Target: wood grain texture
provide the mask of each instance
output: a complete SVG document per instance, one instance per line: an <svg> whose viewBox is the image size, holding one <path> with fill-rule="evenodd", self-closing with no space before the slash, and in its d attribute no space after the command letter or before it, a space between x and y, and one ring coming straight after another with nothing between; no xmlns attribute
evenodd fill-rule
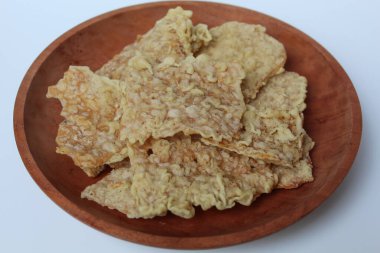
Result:
<svg viewBox="0 0 380 253"><path fill-rule="evenodd" d="M17 96L14 112L14 130L18 148L27 170L45 193L66 211L83 222L99 230L114 236L131 241L148 245L172 248L207 248L225 246L259 238L279 230L293 223L320 205L338 186L349 171L358 149L361 136L361 112L359 102L353 86L347 75L334 58L316 42L300 31L276 19L251 10L222 4L202 2L181 2L152 3L124 8L96 17L70 30L60 37L41 53L25 75ZM178 5L194 11L193 23L203 22L212 27L231 20L261 24L267 27L269 33L284 44L288 53L287 70L295 71L307 77L309 81L305 127L317 144L311 153L314 166L315 181L293 190L277 190L270 194L261 197L249 207L237 206L227 211L218 211L214 209L204 212L197 209L195 218L187 220L172 215L149 220L139 219L128 219L121 213L104 208L93 202L80 198L80 192L88 185L99 180L88 177L74 165L70 158L55 153L55 138L58 126L62 119L59 115L61 108L58 100L46 99L47 87L56 83L63 75L69 65L88 65L93 71L98 68L127 44L133 42L138 34L144 33L171 8Z"/></svg>

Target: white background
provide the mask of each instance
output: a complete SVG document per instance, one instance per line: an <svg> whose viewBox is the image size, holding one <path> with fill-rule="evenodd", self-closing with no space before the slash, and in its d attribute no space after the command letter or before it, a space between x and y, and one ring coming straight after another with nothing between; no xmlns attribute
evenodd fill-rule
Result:
<svg viewBox="0 0 380 253"><path fill-rule="evenodd" d="M270 1L235 1L236 5L244 6L276 17L300 29L318 41L333 54L342 65L352 80L358 93L363 113L363 132L361 148L350 173L335 193L319 208L297 223L277 233L259 240L236 246L208 251L229 252L371 252L380 252L380 166L380 119L380 22L378 17L379 1ZM142 246L117 239L97 231L76 220L52 202L38 187L26 171L16 148L13 132L12 117L14 101L20 82L32 62L45 47L64 32L76 25L92 17L117 8L143 2L139 1L94 0L46 1L41 0L10 1L0 0L0 152L1 163L0 198L0 252L93 252L166 252L166 250Z"/></svg>

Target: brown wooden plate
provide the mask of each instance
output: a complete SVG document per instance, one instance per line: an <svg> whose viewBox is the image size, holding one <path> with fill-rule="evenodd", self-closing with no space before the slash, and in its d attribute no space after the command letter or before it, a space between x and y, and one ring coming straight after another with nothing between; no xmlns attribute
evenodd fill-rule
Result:
<svg viewBox="0 0 380 253"><path fill-rule="evenodd" d="M101 15L85 22L65 33L44 50L31 66L23 80L17 96L14 112L14 130L18 148L26 168L43 191L55 202L74 217L99 230L114 236L131 241L154 246L173 248L207 248L225 246L259 238L279 230L293 223L320 205L337 187L349 171L359 147L362 126L360 105L354 88L346 73L338 63L322 46L300 31L276 19L254 11L237 7L215 3L182 1L151 3L124 8ZM305 113L305 127L316 143L311 155L314 166L315 181L293 190L277 190L270 194L261 197L249 207L237 206L229 210L221 211L214 209L204 212L197 209L196 216L188 220L171 215L147 220L141 219L129 219L119 212L102 207L94 202L81 199L80 192L88 185L99 179L89 178L75 166L70 158L55 153L55 141L58 125L62 120L60 113L61 108L58 100L46 99L47 87L56 83L63 75L70 65L86 65L95 70L123 48L127 44L133 42L138 34L144 33L171 8L179 5L194 12L193 21L205 23L212 27L231 20L261 24L267 27L268 32L284 44L288 53L287 70L295 71L307 77L309 81L307 103L308 107Z"/></svg>

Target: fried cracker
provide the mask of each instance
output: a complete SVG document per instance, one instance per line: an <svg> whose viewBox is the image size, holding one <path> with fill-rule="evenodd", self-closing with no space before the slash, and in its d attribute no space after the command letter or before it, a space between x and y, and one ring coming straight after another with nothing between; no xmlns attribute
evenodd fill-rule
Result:
<svg viewBox="0 0 380 253"><path fill-rule="evenodd" d="M76 165L82 168L87 175L92 176L96 176L102 169L102 165L123 160L127 155L128 150L124 141L119 138L121 111L120 103L121 99L121 95L119 81L111 80L106 77L102 77L94 74L88 67L79 67L71 66L62 79L55 85L48 88L47 98L58 98L62 105L61 115L66 119L59 126L58 133L56 141L58 145L57 149L57 153L65 154L71 157Z"/></svg>
<svg viewBox="0 0 380 253"><path fill-rule="evenodd" d="M207 54L213 59L217 61L236 62L242 65L247 75L242 85L242 90L244 95L247 100L254 99L258 91L270 77L282 70L286 60L286 52L284 46L278 41L266 33L266 28L260 25L249 24L232 21L210 29L212 40L207 47L201 49L200 53Z"/></svg>
<svg viewBox="0 0 380 253"><path fill-rule="evenodd" d="M165 17L157 21L154 27L144 35L138 37L135 43L126 46L119 54L115 55L112 59L99 69L96 73L114 79L121 79L121 78L130 59L137 55L142 55L151 64L159 64L166 58L170 58L177 63L184 59L202 46L207 45L211 38L206 25L201 24L194 27L193 28L191 20L192 12L188 10L184 10L180 7L169 10Z"/></svg>
<svg viewBox="0 0 380 253"><path fill-rule="evenodd" d="M247 110L244 114L243 119L244 130L241 132L239 137L231 141L225 140L219 143L213 140L205 139L201 139L207 144L215 145L250 157L257 160L278 165L292 167L302 156L302 141L305 134L303 127L303 116L302 112L306 106L304 102L306 94L307 79L293 72L286 72L271 78L268 83L260 92L257 97L251 104L247 106Z"/></svg>
<svg viewBox="0 0 380 253"><path fill-rule="evenodd" d="M314 178L312 172L312 165L310 157L309 152L313 147L314 143L310 137L306 133L303 140L303 155L301 159L295 163L293 167L275 166L277 165L272 166L272 171L277 175L278 179L278 183L276 187L277 188L289 189L296 188L305 183L313 181Z"/></svg>
<svg viewBox="0 0 380 253"><path fill-rule="evenodd" d="M206 24L205 24L200 23L195 26L193 26L192 31L192 52L194 53L198 52L201 48L208 46L208 45L212 39L212 35L210 33Z"/></svg>
<svg viewBox="0 0 380 253"><path fill-rule="evenodd" d="M205 56L201 55L196 58L190 56L178 65L169 59L158 65L152 66L142 57L135 57L129 61L129 68L128 73L123 79L124 98L121 137L132 143L138 142L142 143L151 136L155 138L168 137L183 131L186 135L195 134L218 141L223 139L231 140L232 136L238 132L241 127L240 120L246 108L240 86L241 81L244 77L244 73L240 65L233 63L217 63L210 60Z"/></svg>
<svg viewBox="0 0 380 253"><path fill-rule="evenodd" d="M277 182L277 176L267 167L253 168L249 158L216 147L206 146L199 141L193 140L189 137L176 136L167 139L155 140L150 141L151 154L147 153L142 149L132 145L133 154L130 154L131 168L123 168L112 171L110 175L93 185L87 187L82 193L82 198L87 198L112 209L116 209L125 214L130 218L150 218L165 215L168 210L177 215L184 218L190 218L194 216L194 206L200 206L204 211L214 206L220 210L233 207L236 202L245 205L250 205L260 194L270 192L275 186Z"/></svg>

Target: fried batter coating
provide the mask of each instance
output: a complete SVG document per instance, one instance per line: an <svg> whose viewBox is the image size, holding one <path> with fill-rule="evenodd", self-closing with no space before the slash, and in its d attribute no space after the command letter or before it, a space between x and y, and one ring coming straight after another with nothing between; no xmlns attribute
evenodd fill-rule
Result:
<svg viewBox="0 0 380 253"><path fill-rule="evenodd" d="M240 134L239 138L230 141L224 140L219 143L213 140L205 139L201 139L207 144L215 145L250 157L257 160L282 166L292 167L295 162L299 161L302 157L302 143L305 132L303 128L303 116L302 112L306 106L304 102L306 94L307 79L293 72L285 72L274 77L269 80L267 85L261 90L257 97L251 104L247 106L247 110L244 114L243 119L244 130Z"/></svg>
<svg viewBox="0 0 380 253"><path fill-rule="evenodd" d="M161 64L152 66L142 57L135 57L130 60L127 75L122 78L124 95L121 138L133 143L137 142L143 143L151 136L155 138L168 137L183 131L186 135L199 134L204 137L219 141L223 138L229 140L241 129L241 118L245 110L245 105L240 86L241 81L244 77L244 73L240 65L235 63L218 63L210 60L205 55L201 55L196 58L189 56L178 65L170 58L166 58Z"/></svg>
<svg viewBox="0 0 380 253"><path fill-rule="evenodd" d="M67 119L60 126L56 140L58 145L57 152L68 155L73 158L75 164L83 169L89 176L96 176L100 171L102 165L120 161L127 156L126 149L127 140L132 143L138 141L142 143L151 136L157 138L171 136L180 132L187 134L200 134L205 137L214 138L229 138L241 128L240 119L245 109L243 98L240 88L240 81L245 76L240 66L236 64L220 64L208 61L207 57L189 57L178 65L172 62L164 62L151 68L143 57L136 56L131 59L128 74L123 81L116 81L95 74L86 67L70 67L61 81L55 86L50 86L47 96L59 99L63 107L61 115Z"/></svg>
<svg viewBox="0 0 380 253"><path fill-rule="evenodd" d="M286 52L284 46L278 41L266 33L266 30L264 26L231 21L210 29L212 40L207 47L201 49L200 53L207 54L213 59L217 61L236 62L242 65L246 73L246 78L242 85L242 91L247 101L254 99L259 90L270 77L282 70L286 60Z"/></svg>
<svg viewBox="0 0 380 253"><path fill-rule="evenodd" d="M305 106L307 79L293 72L283 72L286 56L284 46L266 33L264 26L234 22L228 22L209 31L207 25L201 24L194 26L191 21L192 12L179 7L169 10L166 16L156 22L155 26L103 66L95 74L87 67L71 66L62 79L54 86L49 87L47 96L59 99L62 105L61 115L66 119L59 126L57 137L57 152L68 155L89 176L96 176L106 163L113 169L109 175L85 189L80 196L126 214L130 218L149 218L166 215L167 211L184 218L192 218L195 214L194 205L206 210L215 207L219 210L231 208L237 203L248 206L259 196L276 188L292 189L313 180L311 159L309 153L315 144L303 128L303 113ZM193 54L198 52L198 56L194 58Z"/></svg>
<svg viewBox="0 0 380 253"><path fill-rule="evenodd" d="M276 187L277 188L289 189L296 188L305 183L313 181L314 178L312 172L312 165L310 157L309 152L313 147L314 143L310 137L306 133L303 140L303 154L301 160L298 161L291 167L278 166L274 165L272 167L272 171L277 175L278 179L278 183Z"/></svg>
<svg viewBox="0 0 380 253"><path fill-rule="evenodd" d="M195 53L199 51L202 48L208 45L212 39L212 36L209 31L207 25L201 23L194 26L193 25L192 34L192 52Z"/></svg>
<svg viewBox="0 0 380 253"><path fill-rule="evenodd" d="M169 10L165 17L157 21L154 27L144 35L138 37L135 43L127 46L121 52L99 69L96 73L117 80L121 78L130 59L137 55L142 55L151 64L159 64L166 58L172 58L177 64L202 46L207 45L211 38L211 36L206 25L201 24L193 27L191 19L192 12L188 10L184 10L180 7L177 8Z"/></svg>
<svg viewBox="0 0 380 253"><path fill-rule="evenodd" d="M125 141L121 141L119 137L120 125L120 120L122 113L120 104L121 96L119 81L111 80L106 77L102 77L94 74L88 67L79 67L71 66L62 79L55 85L48 88L47 98L58 98L62 105L61 115L66 119L60 124L56 140L58 145L57 149L57 153L65 154L71 157L76 165L82 168L88 176L95 176L101 171L104 164L117 162L122 160L128 155Z"/></svg>
<svg viewBox="0 0 380 253"><path fill-rule="evenodd" d="M125 214L130 218L151 218L155 216L164 216L168 210L174 214L184 218L190 218L194 216L194 206L200 206L204 211L214 206L220 210L233 207L236 202L245 205L250 205L260 194L270 192L275 186L277 182L277 176L267 167L253 168L249 158L215 147L207 146L196 140L183 136L176 136L167 139L153 140L148 141L151 144L142 148L137 145L131 145L131 167L118 169L95 184L87 187L82 193L82 198L87 198L112 209L116 209ZM151 150L151 154L144 152L147 148Z"/></svg>

